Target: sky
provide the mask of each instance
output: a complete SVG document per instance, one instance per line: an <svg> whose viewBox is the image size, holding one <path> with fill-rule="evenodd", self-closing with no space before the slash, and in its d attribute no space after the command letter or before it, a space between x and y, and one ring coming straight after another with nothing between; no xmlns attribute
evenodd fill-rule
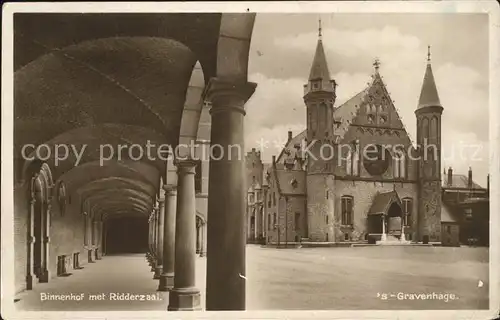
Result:
<svg viewBox="0 0 500 320"><path fill-rule="evenodd" d="M338 82L336 107L366 87L373 72L373 62L377 57L381 63L379 71L412 140L416 138L416 119L414 113L416 109L427 61L427 46L431 45L431 61L439 95L444 109L442 117L442 168L452 167L454 173L467 175L468 168L472 167L474 180L485 188L488 171L489 148L488 107L488 73L489 53L488 18L486 14L341 13L327 14L277 14L257 13L250 51L248 80L258 84L256 91L246 106L247 115L245 125L246 149L255 148L262 151L263 162L270 162L273 155L278 155L287 137L287 131L291 130L295 135L305 129L306 111L303 99L303 86L307 81L318 37L318 22L321 17L323 41L331 76ZM262 148L262 139L268 143Z"/></svg>

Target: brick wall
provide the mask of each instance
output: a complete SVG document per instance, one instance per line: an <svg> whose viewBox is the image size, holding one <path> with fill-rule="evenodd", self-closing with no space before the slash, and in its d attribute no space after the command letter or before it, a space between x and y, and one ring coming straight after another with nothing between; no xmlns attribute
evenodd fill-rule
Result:
<svg viewBox="0 0 500 320"><path fill-rule="evenodd" d="M417 210L418 206L417 199L417 185L413 183L388 183L374 182L356 181L336 180L335 183L335 213L335 241L345 241L345 234L348 233L351 241L364 240L367 229L367 214L372 204L374 198L378 192L389 192L395 189L401 199L407 197L412 198L412 202L413 206L412 210L411 225L414 228L407 228L405 233L410 233L412 239L415 239L415 227L417 224ZM341 196L353 196L353 228L345 228L341 226Z"/></svg>
<svg viewBox="0 0 500 320"><path fill-rule="evenodd" d="M14 255L14 273L15 289L16 293L26 289L27 261L27 239L28 215L29 211L28 190L29 183L23 185L16 185L14 189L14 242L15 246Z"/></svg>
<svg viewBox="0 0 500 320"><path fill-rule="evenodd" d="M445 246L460 246L459 235L459 225L456 223L450 223L445 222L441 223L441 233L442 245Z"/></svg>
<svg viewBox="0 0 500 320"><path fill-rule="evenodd" d="M335 238L333 224L335 212L334 200L332 196L327 196L327 191L330 190L329 194L333 195L333 191L335 187L335 183L334 176L323 174L307 174L307 206L308 228L308 237L310 241L320 242L325 241L331 241Z"/></svg>
<svg viewBox="0 0 500 320"><path fill-rule="evenodd" d="M72 265L72 258L74 253L80 252L80 264L83 265L87 263L88 252L84 247L84 217L80 211L80 205L79 200L67 205L64 214L61 214L59 206L55 201L52 201L51 212L49 255L49 267L50 277L53 278L57 276L57 266L58 256L62 255L66 255L70 257L70 265ZM15 258L14 265L14 279L16 293L26 289L27 261L27 244L29 208L28 188L25 184L24 186L17 186L14 190L14 254ZM34 281L34 286L38 284L38 280L35 276Z"/></svg>

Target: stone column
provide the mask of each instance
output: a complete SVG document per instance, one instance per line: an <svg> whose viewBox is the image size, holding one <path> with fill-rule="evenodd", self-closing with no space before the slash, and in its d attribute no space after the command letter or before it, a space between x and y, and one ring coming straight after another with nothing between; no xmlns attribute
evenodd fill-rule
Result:
<svg viewBox="0 0 500 320"><path fill-rule="evenodd" d="M199 256L203 258L206 254L206 223L202 223L200 227L200 230L201 244Z"/></svg>
<svg viewBox="0 0 500 320"><path fill-rule="evenodd" d="M402 213L401 220L401 236L400 241L406 241L405 234L405 213Z"/></svg>
<svg viewBox="0 0 500 320"><path fill-rule="evenodd" d="M44 258L43 269L42 274L38 282L44 283L48 282L50 278L50 270L49 272L50 264L50 228L51 220L50 222L51 214L51 206L50 202L47 204L45 220L43 223L44 232L43 243L43 252Z"/></svg>
<svg viewBox="0 0 500 320"><path fill-rule="evenodd" d="M201 225L200 220L197 219L196 222L196 254L199 254L201 251Z"/></svg>
<svg viewBox="0 0 500 320"><path fill-rule="evenodd" d="M26 279L26 290L32 290L33 286L33 280L35 272L34 267L34 246L36 241L34 236L35 210L35 204L36 200L34 194L32 194L30 202L29 222L28 229L29 233L28 240L28 253L27 255L28 259L27 264L28 262L28 267Z"/></svg>
<svg viewBox="0 0 500 320"><path fill-rule="evenodd" d="M174 287L170 292L168 310L183 311L187 311L200 310L200 292L195 286L196 239L195 235L196 229L196 217L195 186L194 179L196 162L189 160L177 161L178 175L178 188L177 207L175 237L175 268Z"/></svg>
<svg viewBox="0 0 500 320"><path fill-rule="evenodd" d="M385 220L385 216L386 215L382 214L382 232L381 241L386 241L387 239L386 235Z"/></svg>
<svg viewBox="0 0 500 320"><path fill-rule="evenodd" d="M218 79L211 79L207 90L208 98L212 103L212 107L210 111L212 117L211 134L211 144L223 146L223 154L219 154L217 147L213 149L214 157L210 160L209 179L209 191L207 225L207 263L206 310L245 310L245 248L246 244L245 219L245 206L247 193L245 189L244 138L244 104L253 93L256 87L254 83L234 83Z"/></svg>
<svg viewBox="0 0 500 320"><path fill-rule="evenodd" d="M97 244L96 259L102 259L102 251L103 253L102 244L102 234L103 230L102 225L103 227L103 221L101 220L97 222Z"/></svg>
<svg viewBox="0 0 500 320"><path fill-rule="evenodd" d="M156 246L157 252L157 263L155 269L154 279L160 279L160 275L162 274L163 259L164 231L164 220L165 206L164 199L159 199L158 202L159 204L157 212L157 248Z"/></svg>
<svg viewBox="0 0 500 320"><path fill-rule="evenodd" d="M174 285L174 275L175 253L175 231L177 199L176 189L175 186L164 186L165 192L164 218L163 241L163 261L162 272L160 276L158 291L170 291Z"/></svg>

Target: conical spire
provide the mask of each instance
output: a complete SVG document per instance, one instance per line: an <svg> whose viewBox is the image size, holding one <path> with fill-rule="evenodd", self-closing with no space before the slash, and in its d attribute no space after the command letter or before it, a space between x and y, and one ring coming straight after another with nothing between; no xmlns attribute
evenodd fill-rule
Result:
<svg viewBox="0 0 500 320"><path fill-rule="evenodd" d="M315 55L314 57L312 66L310 72L309 80L319 80L328 81L330 80L330 76L325 53L323 46L322 39L322 35L321 20L319 20L318 38Z"/></svg>
<svg viewBox="0 0 500 320"><path fill-rule="evenodd" d="M427 65L425 73L422 87L418 105L418 108L421 108L429 106L441 106L439 97L434 78L431 65L430 56L430 46L428 46Z"/></svg>

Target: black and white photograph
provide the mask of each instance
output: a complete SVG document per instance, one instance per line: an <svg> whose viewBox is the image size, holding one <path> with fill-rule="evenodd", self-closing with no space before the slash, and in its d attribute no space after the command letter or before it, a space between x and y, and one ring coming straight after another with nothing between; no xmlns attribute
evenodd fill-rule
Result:
<svg viewBox="0 0 500 320"><path fill-rule="evenodd" d="M1 314L5 319L142 318L251 318L260 319L353 318L492 319L500 315L499 243L499 103L498 98L500 9L495 1L353 1L296 3L286 2L241 3L179 2L9 3L3 5L2 38L2 153Z"/></svg>

